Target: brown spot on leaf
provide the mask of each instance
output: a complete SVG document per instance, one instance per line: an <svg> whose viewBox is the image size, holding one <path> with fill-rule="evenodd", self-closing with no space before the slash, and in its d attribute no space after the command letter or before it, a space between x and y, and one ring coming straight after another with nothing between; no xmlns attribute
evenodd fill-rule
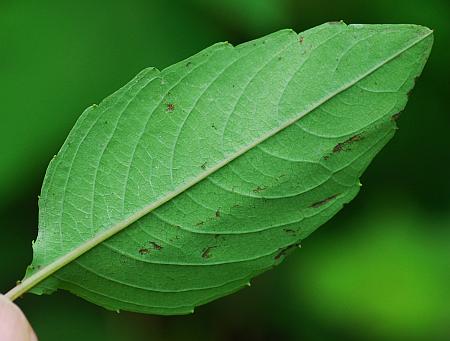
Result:
<svg viewBox="0 0 450 341"><path fill-rule="evenodd" d="M216 246L210 246L208 247L204 249L203 248L202 254L202 258L208 258L212 257L211 251L212 249L218 247Z"/></svg>
<svg viewBox="0 0 450 341"><path fill-rule="evenodd" d="M345 145L342 143L338 143L333 149L333 153L337 153L343 150Z"/></svg>
<svg viewBox="0 0 450 341"><path fill-rule="evenodd" d="M207 162L204 162L200 167L204 170L206 170L206 168Z"/></svg>
<svg viewBox="0 0 450 341"><path fill-rule="evenodd" d="M296 231L292 229L284 229L284 233L285 232L288 234L296 234L297 231Z"/></svg>
<svg viewBox="0 0 450 341"><path fill-rule="evenodd" d="M276 260L280 259L281 257L285 257L288 253L292 251L296 248L300 246L300 243L296 243L281 249L280 250L274 258Z"/></svg>
<svg viewBox="0 0 450 341"><path fill-rule="evenodd" d="M310 208L316 208L320 207L325 204L336 198L338 195L339 194L335 194L320 201L316 202L311 205L310 204Z"/></svg>
<svg viewBox="0 0 450 341"><path fill-rule="evenodd" d="M196 226L201 226L205 224L205 222L203 221L199 221L201 222L196 223Z"/></svg>
<svg viewBox="0 0 450 341"><path fill-rule="evenodd" d="M218 218L222 217L221 216L221 214L220 209L217 209L215 213L215 217Z"/></svg>
<svg viewBox="0 0 450 341"><path fill-rule="evenodd" d="M353 136L341 143L339 143L334 147L332 152L334 153L338 153L342 151L349 150L349 147L355 142L362 140L364 138L360 135L355 135Z"/></svg>
<svg viewBox="0 0 450 341"><path fill-rule="evenodd" d="M265 187L257 186L254 190L253 188L253 192L258 193L267 189L267 187Z"/></svg>
<svg viewBox="0 0 450 341"><path fill-rule="evenodd" d="M304 37L303 36L299 36L299 43L302 44L304 40Z"/></svg>
<svg viewBox="0 0 450 341"><path fill-rule="evenodd" d="M391 121L395 121L394 122L398 120L400 118L401 112L399 112L391 116Z"/></svg>
<svg viewBox="0 0 450 341"><path fill-rule="evenodd" d="M159 250L158 251L163 249L164 248L160 245L152 241L148 242L152 245L155 250Z"/></svg>
<svg viewBox="0 0 450 341"><path fill-rule="evenodd" d="M149 252L150 251L146 248L141 248L140 250L139 248L139 253L142 255L148 254Z"/></svg>
<svg viewBox="0 0 450 341"><path fill-rule="evenodd" d="M166 111L169 112L173 112L175 109L175 105L172 103L168 103L166 109L167 107Z"/></svg>

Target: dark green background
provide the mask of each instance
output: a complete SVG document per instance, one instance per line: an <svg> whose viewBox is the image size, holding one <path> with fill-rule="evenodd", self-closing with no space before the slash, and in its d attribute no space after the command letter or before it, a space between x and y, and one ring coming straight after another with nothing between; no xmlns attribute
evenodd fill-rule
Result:
<svg viewBox="0 0 450 341"><path fill-rule="evenodd" d="M273 0L111 1L51 1L1 0L0 5L0 205L0 292L7 292L22 275L31 258L31 242L37 234L37 196L48 162L57 151L80 113L88 106L99 101L132 78L139 71L148 65L163 68L221 40L237 44L286 27L300 31L327 21L342 20L348 23L413 23L425 25L435 30L435 44L429 61L399 122L400 130L391 143L382 151L362 178L363 188L358 197L330 222L316 232L280 266L254 280L251 288L197 309L193 316L163 317L110 312L63 292L44 297L29 295L18 301L42 340L331 340L341 338L348 340L449 340L450 336L450 174L449 114L450 6L448 0L306 1Z"/></svg>

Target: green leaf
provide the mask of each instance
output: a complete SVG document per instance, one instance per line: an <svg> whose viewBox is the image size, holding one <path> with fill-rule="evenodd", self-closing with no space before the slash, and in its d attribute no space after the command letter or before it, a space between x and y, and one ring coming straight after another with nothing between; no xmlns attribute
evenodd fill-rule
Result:
<svg viewBox="0 0 450 341"><path fill-rule="evenodd" d="M355 197L360 187L359 178L372 159L395 133L397 115L407 103L407 95L424 66L432 45L432 33L428 28L412 25L346 25L342 23L328 23L299 34L287 29L235 47L222 42L162 71L152 68L144 70L129 83L98 105L88 108L81 116L47 171L40 200L39 233L34 249L34 258L23 283L8 295L13 298L29 289L38 295L62 288L109 309L162 314L180 314L192 312L194 307L235 291L248 284L250 279L280 263L289 251Z"/></svg>

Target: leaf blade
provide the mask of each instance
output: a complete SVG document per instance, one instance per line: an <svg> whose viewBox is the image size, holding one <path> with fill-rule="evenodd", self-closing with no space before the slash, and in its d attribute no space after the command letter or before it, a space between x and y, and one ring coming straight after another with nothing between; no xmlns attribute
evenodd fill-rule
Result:
<svg viewBox="0 0 450 341"><path fill-rule="evenodd" d="M315 113L325 107L333 111L333 98L356 96L340 96L358 83L372 77L376 71L425 41L428 45L422 48L424 57L414 67L419 74L429 52L429 30L413 26L390 25L389 30L384 26L370 26L323 25L298 35L290 31L283 31L234 48L224 44L218 44L184 62L179 63L161 72L151 69L143 72L125 87L96 109L89 110L84 114L64 145L57 161L52 163L47 174L41 202L40 233L35 248L33 267L51 262L83 242L83 238L97 238L98 232L95 228L111 226L111 221L118 220L122 224L113 234L136 221L130 228L110 240L99 245L54 276L59 282L40 286L45 291L60 286L112 309L121 308L146 312L171 313L185 313L191 311L194 306L236 290L247 283L248 279L277 263L286 248L304 238L355 196L359 187L356 181L371 159L393 134L393 125L386 113L385 108L378 124L369 121L374 117L367 114L366 121L360 118L359 127L352 127L351 133L359 132L367 124L372 127L364 136L354 135L330 148L336 138L331 143L318 134L300 133L311 128L328 131L323 125L314 124L311 119L324 113ZM113 127L108 129L98 128L95 136L100 140L97 146L94 140L88 142L78 169L78 178L71 175L72 165L52 187L47 183L53 183L52 174L61 174L60 167L67 166L63 156L77 154L71 145L73 136L85 128L86 121L94 126L101 120L113 120ZM151 170L162 168L160 175L151 185L142 179L147 166L153 159L151 155L138 166L132 165L138 149L141 159L147 152L140 142L146 131L148 140L171 139L173 148L169 163L163 164L166 143L156 144L162 151L152 146L151 151L157 153L155 158L159 163ZM128 287L118 285L127 281L109 268L100 280L98 258L114 259L120 266L120 252L122 248L127 250L125 263L132 260L132 265L150 277L128 280ZM293 135L300 136L310 144L319 138L322 149L306 161L300 152L298 162L278 157L290 149L285 146L281 149L277 144L294 139ZM365 60L363 71L351 58L369 58L354 39L365 41L362 48L367 48L368 40L379 41L380 31L383 38L389 37L389 48L375 49L380 55L373 60L383 60L382 64ZM331 61L329 54L337 49L343 53L336 66L330 68L340 77L337 82L330 78L328 93L319 87L324 79L314 79L313 74L329 75L330 67L319 68L324 60ZM131 136L139 142L123 148L128 142L119 141L112 138L117 131L123 137L134 131L140 116L133 117L134 112L148 118L138 136ZM366 144L364 151L374 149L367 158L360 150L358 171L349 171L344 163L346 155L352 155L354 146ZM189 271L181 275L186 283L172 283L167 273L170 266L177 267L171 275L179 278L180 267L195 267L195 279L188 279ZM214 117L214 110L207 116L208 122L204 120L208 108L219 108L210 99L220 96L226 97L218 104L228 107L230 114L223 125L223 110L217 110L219 117ZM50 194L60 196L64 208L66 192L73 195L71 201L77 205L70 213L61 213L61 200L49 199ZM94 190L88 191L83 183L86 169L94 161L92 176ZM252 163L256 164L262 162L256 169L269 169L274 174L257 174L261 184L252 183ZM241 94L228 90L234 97L218 90L235 83L236 78L243 83ZM49 257L44 253L48 248L46 243L59 237L60 250ZM148 132L150 119L156 110L150 114L143 108L150 99L152 108L157 108L160 121L156 119ZM283 236L276 234L275 243L268 242L267 226L268 222L275 226L271 229L283 231ZM282 184L280 169L289 164L290 169L289 180ZM91 288L83 288L79 282L80 272L88 279L94 272L98 273L88 281ZM157 245L164 244L164 248L152 251L148 242L145 246L138 243L147 238ZM263 201L272 200L271 205L277 208L292 207L286 213L274 212ZM114 179L114 169L122 167L126 182ZM142 209L143 202L148 200L150 192L163 194L162 199L153 197L151 203ZM290 226L309 220L309 227L297 232ZM211 271L205 269L215 266L225 269L222 276L217 275L218 270L214 270L215 278L211 279ZM101 294L105 287L119 297L116 301ZM299 221L288 224L285 219L295 217L295 210L301 206L302 216L292 219ZM148 272L148 263L153 267L165 267L158 272L159 278ZM228 186L234 182L243 190L236 196L232 186L224 190L223 186ZM397 107L402 107L407 102L404 97L402 101L397 99L388 113ZM100 215L95 209L99 197L105 200ZM196 96L186 97L186 93L194 88L192 83L199 88ZM64 218L65 229L71 240L65 242L61 232ZM55 221L61 224L60 229L53 228L51 238L42 234L49 233L48 226L59 225ZM246 230L229 228L237 221L245 225ZM149 303L147 307L141 307L135 302L138 297ZM250 212L257 212L263 219L253 216L253 221L245 218ZM333 161L338 167L332 171L322 164L326 161L333 166ZM224 129L221 136L210 136L218 127ZM190 127L200 128L199 136L185 124L190 120ZM201 147L207 138L200 132L207 132L208 142L213 146ZM283 67L290 67L292 77L286 77ZM290 78L288 83L297 85L280 87L280 83ZM403 84L407 88L412 86L410 76ZM247 115L256 112L264 107L268 109L262 114ZM339 40L330 47L326 43L340 36ZM349 70L360 75L353 82ZM398 85L403 76L388 81ZM397 90L391 93L400 98L404 91ZM262 102L257 107L249 93ZM212 194L220 191L220 199L210 198ZM189 294L183 296L180 286L188 289ZM154 257L151 262L142 261L150 254ZM138 239L128 245L123 245L124 240ZM264 85L269 78L274 83L273 87ZM72 230L74 225L83 227L81 232ZM229 241L215 242L216 235ZM390 104L394 103L386 94L384 102ZM105 117L109 107L114 109L109 117ZM209 200L218 203L213 207L206 204ZM101 157L96 160L88 159L93 154ZM247 244L256 242L257 248L250 248ZM101 115L94 116L95 110L103 110ZM242 173L237 177L233 168L237 168ZM203 71L193 74L193 66ZM283 205L272 205L277 198ZM119 125L124 114L130 116ZM126 297L134 297L134 302L127 302ZM241 126L251 129L243 134ZM106 151L108 162L101 160ZM278 215L278 229L276 220L269 215ZM161 129L175 129L160 134ZM222 142L221 153L215 150ZM163 294L149 295L150 290ZM303 189L299 181L308 182ZM384 54L395 51L388 59ZM302 195L301 205L295 199ZM182 215L182 226L176 221ZM136 208L141 209L137 215L133 216ZM231 286L228 280L230 276L234 278ZM183 84L182 89L176 89L177 84ZM168 295L164 290L179 294ZM354 43L350 49L347 45L349 41ZM302 76L309 81L302 84ZM87 141L88 134L79 141ZM271 186L266 186L266 181L272 181ZM324 217L318 218L317 209ZM246 263L240 267L231 264ZM115 158L120 155L126 162ZM111 137L105 139L106 130ZM147 288L143 290L136 290L139 286ZM50 222L56 215L59 219L52 222ZM196 247L188 247L187 242L191 243ZM183 242L176 242L177 235ZM303 176L295 176L295 170ZM190 251L182 251L180 245ZM273 65L284 59L288 61ZM159 281L159 286L150 286ZM128 97L129 101L123 101L123 97ZM90 192L89 199L83 197ZM297 52L293 60L292 52ZM205 162L205 154L210 157ZM225 210L223 202L228 202ZM230 71L233 66L238 69ZM277 140L271 141L272 136ZM124 276L130 278L132 274Z"/></svg>

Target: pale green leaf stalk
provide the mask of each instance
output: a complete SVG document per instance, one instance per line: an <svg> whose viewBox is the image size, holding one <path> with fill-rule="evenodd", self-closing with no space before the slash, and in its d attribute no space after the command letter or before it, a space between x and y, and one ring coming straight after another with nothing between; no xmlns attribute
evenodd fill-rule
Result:
<svg viewBox="0 0 450 341"><path fill-rule="evenodd" d="M88 108L80 117L57 156L52 160L46 174L39 203L39 234L34 246L34 257L23 282L6 295L13 300L28 291L38 294L49 293L62 288L108 309L160 314L182 314L192 312L194 307L240 289L254 277L280 263L291 250L356 196L360 187L359 178L370 162L395 133L397 114L405 108L407 98L429 55L433 38L430 29L414 25L346 25L342 23L328 23L298 34L291 30L283 30L235 47L227 43L219 43L162 71L152 68L142 71L129 83L98 105Z"/></svg>

